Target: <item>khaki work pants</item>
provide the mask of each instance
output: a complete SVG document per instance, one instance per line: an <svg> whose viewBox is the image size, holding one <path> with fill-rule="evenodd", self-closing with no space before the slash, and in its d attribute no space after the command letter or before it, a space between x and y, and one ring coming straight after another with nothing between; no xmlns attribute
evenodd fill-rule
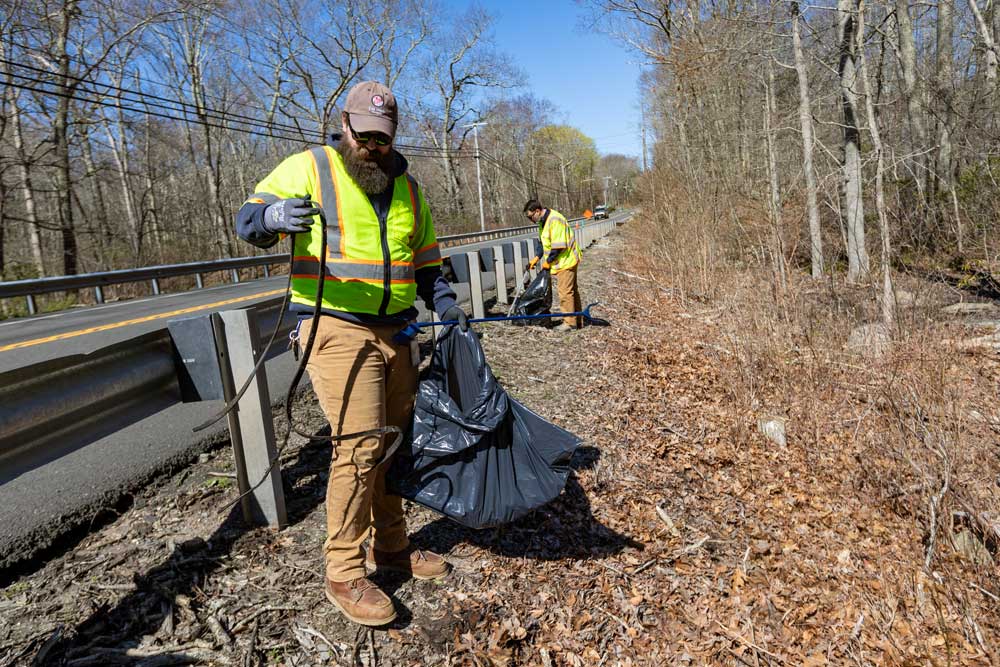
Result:
<svg viewBox="0 0 1000 667"><path fill-rule="evenodd" d="M389 424L405 430L411 417L417 388L417 368L412 362L409 345L397 346L390 338L402 327L360 325L330 316L320 316L317 335L307 368L315 393L335 435L369 430ZM335 442L326 496L327 536L324 546L326 577L336 583L366 576L362 544L373 529L372 545L381 551L392 552L408 548L408 542L401 497L386 494L385 472L389 465L374 467L395 436L391 434L383 437L372 436ZM303 323L300 333L301 345L305 345L311 324L310 320Z"/></svg>
<svg viewBox="0 0 1000 667"><path fill-rule="evenodd" d="M562 270L554 275L556 281L560 307L561 312L578 312L582 310L582 302L578 287L577 276L578 264L571 268ZM564 323L575 328L580 328L582 324L580 317L567 317L563 319Z"/></svg>

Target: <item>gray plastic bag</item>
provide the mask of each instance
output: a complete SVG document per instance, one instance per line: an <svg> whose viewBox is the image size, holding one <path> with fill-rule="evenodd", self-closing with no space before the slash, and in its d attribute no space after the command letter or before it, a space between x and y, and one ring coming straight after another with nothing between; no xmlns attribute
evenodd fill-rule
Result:
<svg viewBox="0 0 1000 667"><path fill-rule="evenodd" d="M506 394L493 375L475 332L449 327L438 340L431 363L421 376L411 428L394 458L386 477L387 490L438 512L470 528L486 528L510 522L558 497L567 481L572 455L581 441L574 434L548 422Z"/></svg>

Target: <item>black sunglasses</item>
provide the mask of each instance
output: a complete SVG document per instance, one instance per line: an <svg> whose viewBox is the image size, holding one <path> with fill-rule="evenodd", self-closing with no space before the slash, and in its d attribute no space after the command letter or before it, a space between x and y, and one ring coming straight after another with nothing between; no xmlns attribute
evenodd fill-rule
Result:
<svg viewBox="0 0 1000 667"><path fill-rule="evenodd" d="M386 146L392 143L392 138L380 132L371 132L359 133L354 130L350 122L349 115L348 117L348 128L354 140L362 145L366 145L369 141L374 140L375 144L379 146Z"/></svg>

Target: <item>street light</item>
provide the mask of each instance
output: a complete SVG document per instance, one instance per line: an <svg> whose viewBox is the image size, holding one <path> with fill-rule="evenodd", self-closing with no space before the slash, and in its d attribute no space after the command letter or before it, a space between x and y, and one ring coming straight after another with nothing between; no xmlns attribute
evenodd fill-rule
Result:
<svg viewBox="0 0 1000 667"><path fill-rule="evenodd" d="M465 125L461 127L473 129L475 146L474 156L476 164L478 193L480 217L481 231L485 231L485 223L483 199L480 160L480 154L478 140L478 130L479 126L485 126L487 122L477 122Z"/></svg>

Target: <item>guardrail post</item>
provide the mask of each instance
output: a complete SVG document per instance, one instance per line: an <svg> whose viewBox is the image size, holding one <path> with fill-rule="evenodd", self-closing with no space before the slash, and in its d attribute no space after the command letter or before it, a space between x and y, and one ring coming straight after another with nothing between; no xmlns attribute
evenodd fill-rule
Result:
<svg viewBox="0 0 1000 667"><path fill-rule="evenodd" d="M515 275L514 278L515 285L514 290L514 295L519 295L523 288L522 281L525 266L522 251L523 247L520 241L513 242L513 262Z"/></svg>
<svg viewBox="0 0 1000 667"><path fill-rule="evenodd" d="M195 274L196 280L196 286L198 289L202 289L204 287L202 274L201 273L197 273Z"/></svg>
<svg viewBox="0 0 1000 667"><path fill-rule="evenodd" d="M37 306L33 295L27 295L26 299L28 311L31 316L37 314Z"/></svg>
<svg viewBox="0 0 1000 667"><path fill-rule="evenodd" d="M99 286L95 286L95 297L96 303L101 304L105 302L102 288Z"/></svg>
<svg viewBox="0 0 1000 667"><path fill-rule="evenodd" d="M237 269L232 269L231 272L232 280L234 284L239 283L240 281L239 273Z"/></svg>
<svg viewBox="0 0 1000 667"><path fill-rule="evenodd" d="M494 266L496 281L496 303L505 305L509 303L507 288L504 250L502 245L493 245Z"/></svg>
<svg viewBox="0 0 1000 667"><path fill-rule="evenodd" d="M270 270L269 265L265 264L264 266L263 264L263 270L265 278L269 278L270 276Z"/></svg>
<svg viewBox="0 0 1000 667"><path fill-rule="evenodd" d="M480 318L485 317L484 296L483 297L482 279L480 269L480 260L478 251L474 251L465 253L467 259L469 272L469 283L470 299L474 318Z"/></svg>
<svg viewBox="0 0 1000 667"><path fill-rule="evenodd" d="M251 381L248 390L228 416L237 474L239 494L248 493L241 500L244 518L251 524L264 524L279 529L288 524L279 467L270 465L277 455L265 367L263 363ZM261 353L259 339L256 312L252 309L242 309L213 314L225 400L230 401L250 376ZM264 482L250 493L250 486L263 478Z"/></svg>
<svg viewBox="0 0 1000 667"><path fill-rule="evenodd" d="M158 279L152 279L151 281L152 291L154 295L158 295L160 294L160 290L158 282Z"/></svg>

